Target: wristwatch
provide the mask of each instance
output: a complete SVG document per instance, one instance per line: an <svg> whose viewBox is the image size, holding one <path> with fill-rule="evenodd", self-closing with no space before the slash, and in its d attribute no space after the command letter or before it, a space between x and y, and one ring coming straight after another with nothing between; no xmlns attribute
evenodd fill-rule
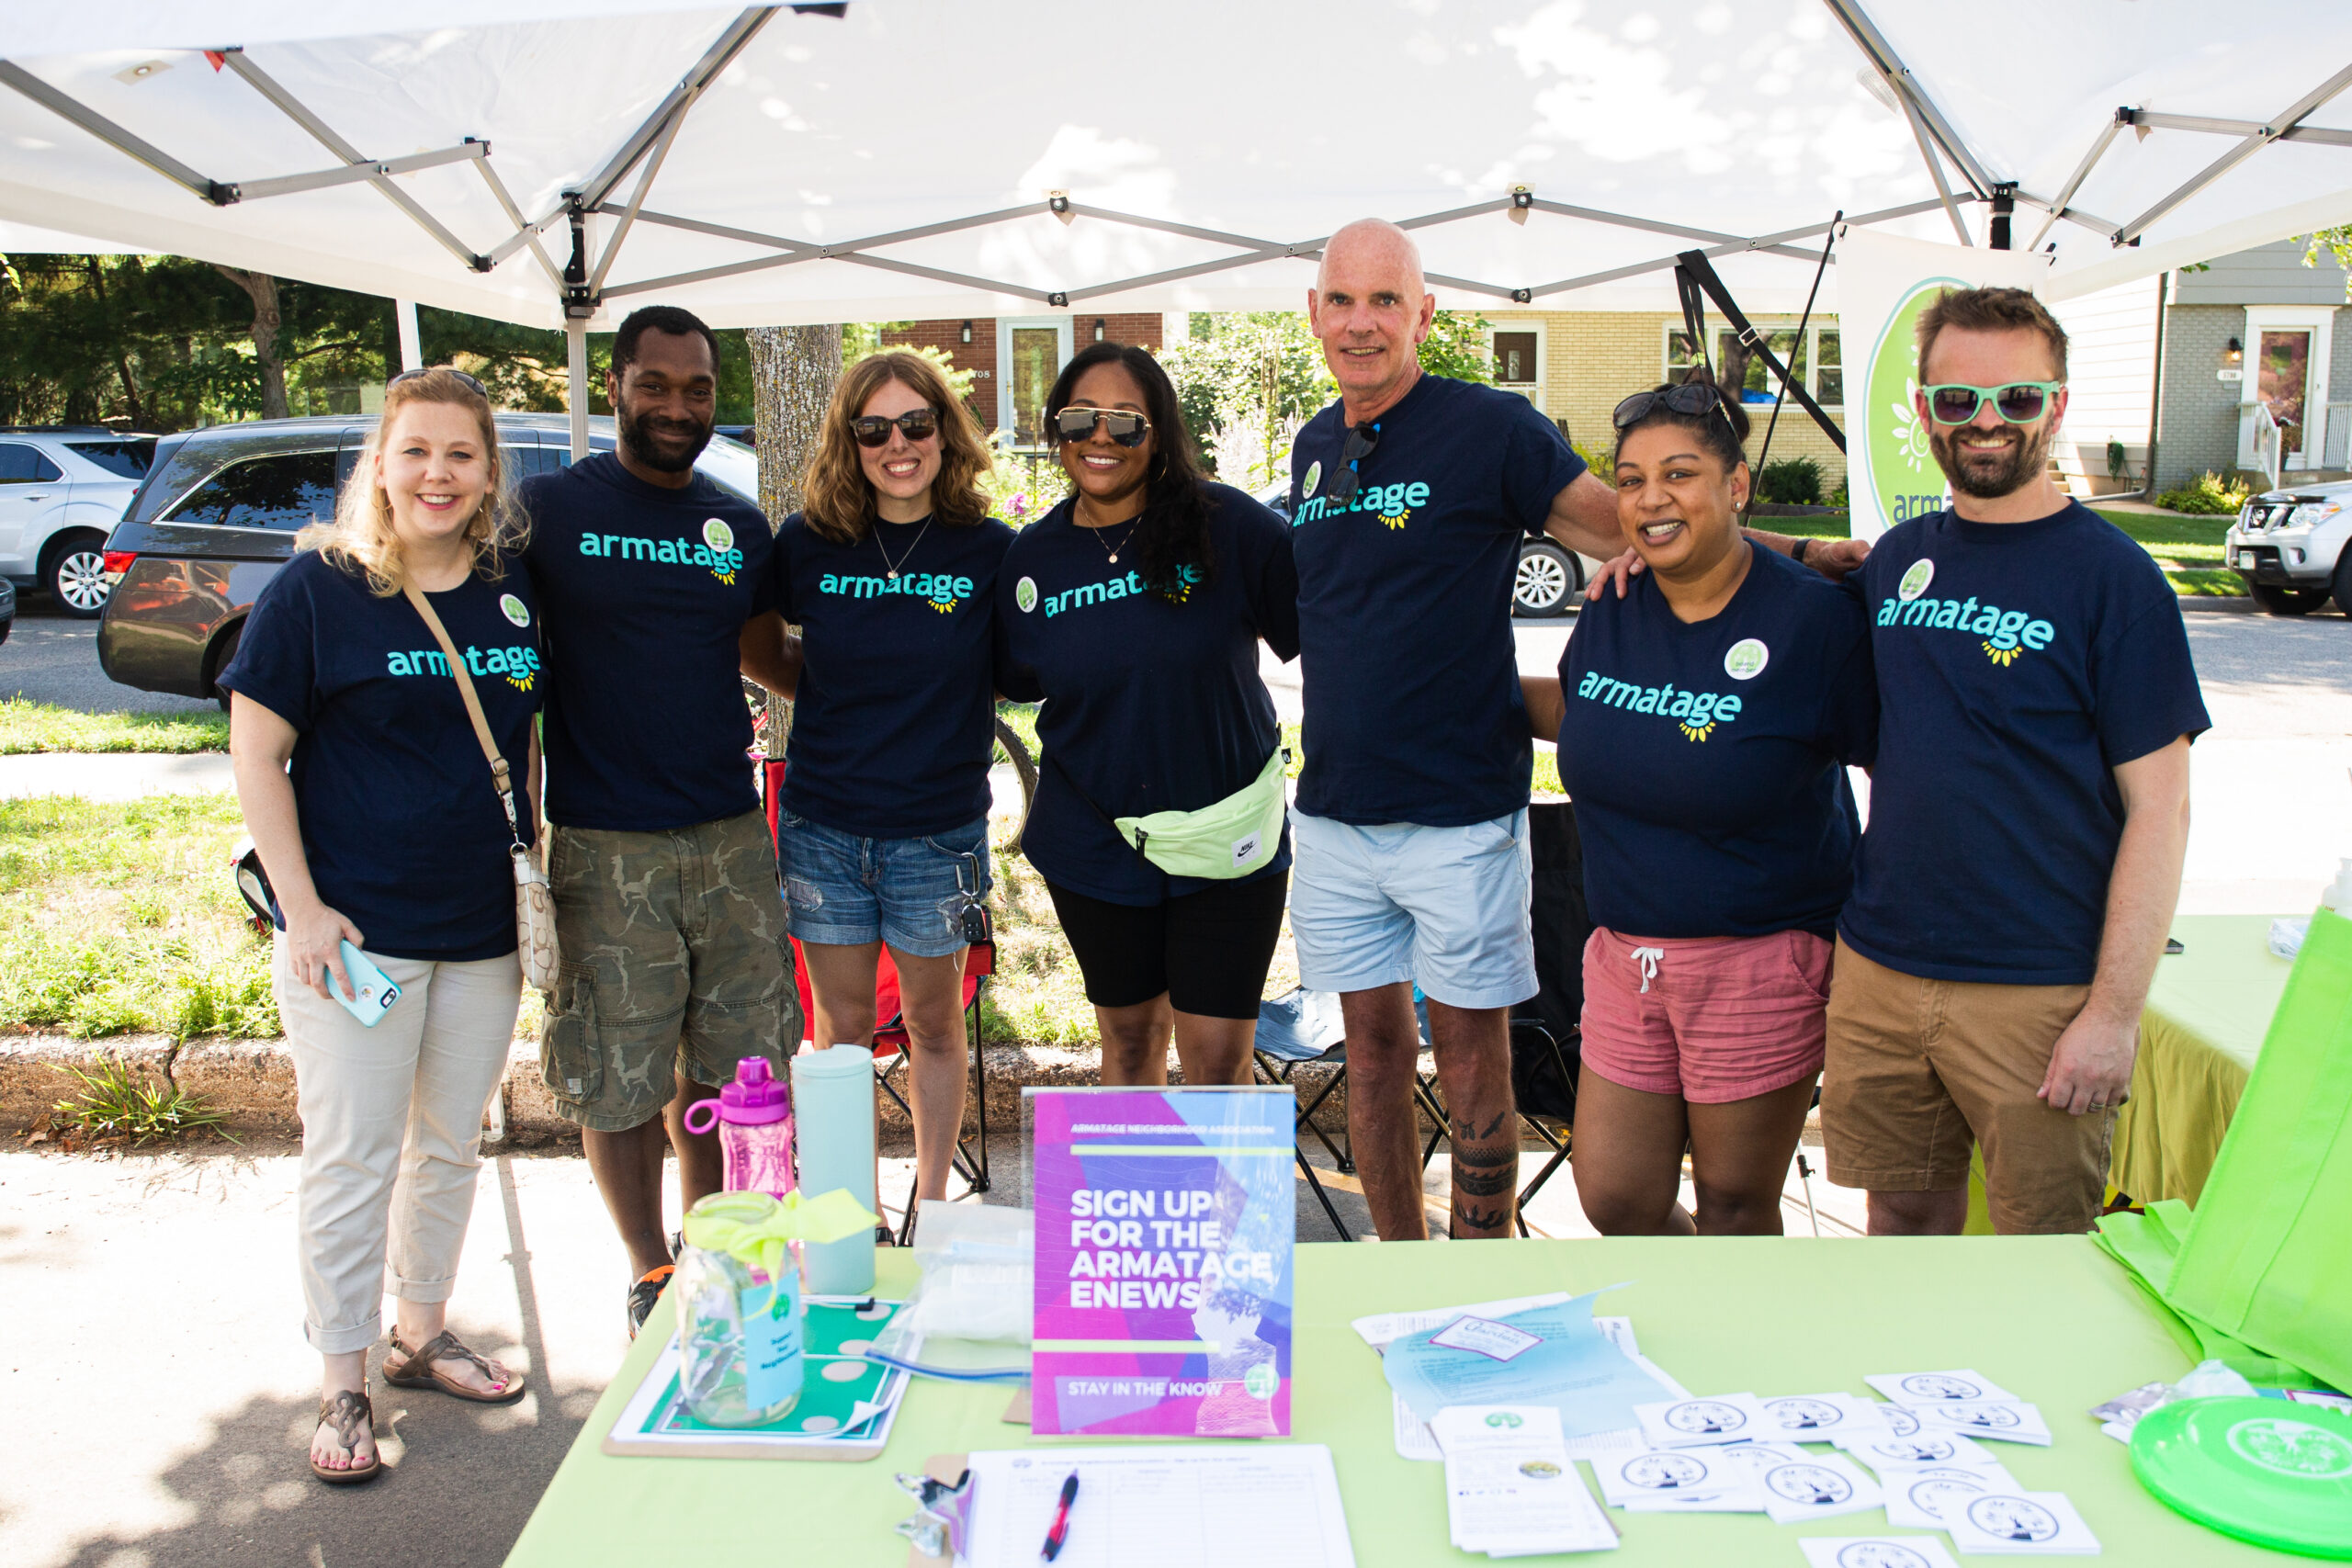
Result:
<svg viewBox="0 0 2352 1568"><path fill-rule="evenodd" d="M1810 544L1814 541L1809 537L1800 537L1794 540L1791 552L1791 559L1799 564L1804 564Z"/></svg>

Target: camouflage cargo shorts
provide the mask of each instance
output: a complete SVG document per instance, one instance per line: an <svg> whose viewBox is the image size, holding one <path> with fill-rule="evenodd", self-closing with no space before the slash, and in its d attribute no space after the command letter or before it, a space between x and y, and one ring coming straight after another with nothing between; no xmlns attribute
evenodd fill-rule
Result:
<svg viewBox="0 0 2352 1568"><path fill-rule="evenodd" d="M563 1116L586 1129L617 1133L655 1120L676 1094L679 1079L711 1087L731 1081L740 1060L763 1055L784 1074L784 1061L797 1045L801 1025L775 848L760 812L663 832L552 828L549 864L560 962L541 1032L542 1075Z"/></svg>

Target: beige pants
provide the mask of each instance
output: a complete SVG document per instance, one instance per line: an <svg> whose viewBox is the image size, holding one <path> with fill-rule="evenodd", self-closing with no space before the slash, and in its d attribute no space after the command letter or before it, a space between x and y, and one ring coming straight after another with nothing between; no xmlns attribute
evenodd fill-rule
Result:
<svg viewBox="0 0 2352 1568"><path fill-rule="evenodd" d="M515 955L468 963L433 963L368 954L403 994L373 1029L361 1026L342 1006L293 979L283 936L275 943L273 982L295 1067L304 1139L298 1215L307 1337L323 1354L365 1350L380 1336L382 1295L422 1303L449 1299L475 1193L483 1114L505 1066L519 1003L521 976Z"/></svg>

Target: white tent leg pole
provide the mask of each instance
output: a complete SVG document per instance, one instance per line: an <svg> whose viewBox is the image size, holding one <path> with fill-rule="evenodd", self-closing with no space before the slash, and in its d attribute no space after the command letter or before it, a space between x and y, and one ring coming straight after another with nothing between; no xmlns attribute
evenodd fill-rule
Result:
<svg viewBox="0 0 2352 1568"><path fill-rule="evenodd" d="M397 299L394 302L400 350L401 368L405 371L422 368L424 362L416 302Z"/></svg>
<svg viewBox="0 0 2352 1568"><path fill-rule="evenodd" d="M572 319L566 321L568 361L568 405L570 412L571 462L582 461L589 454L589 407L587 325L583 320Z"/></svg>

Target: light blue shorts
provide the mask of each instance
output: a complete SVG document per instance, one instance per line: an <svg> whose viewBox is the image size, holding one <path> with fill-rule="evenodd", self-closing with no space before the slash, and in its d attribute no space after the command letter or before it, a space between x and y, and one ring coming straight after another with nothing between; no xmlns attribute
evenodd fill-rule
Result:
<svg viewBox="0 0 2352 1568"><path fill-rule="evenodd" d="M985 897L989 889L989 849L985 818L961 829L930 836L879 840L844 833L786 813L779 814L778 847L790 932L805 943L855 945L879 941L913 957L945 957L967 945L955 910L959 889Z"/></svg>
<svg viewBox="0 0 2352 1568"><path fill-rule="evenodd" d="M1310 989L1350 993L1409 980L1440 1002L1464 1009L1508 1008L1537 993L1530 913L1532 867L1527 813L1523 809L1509 817L1463 827L1430 827L1398 823L1363 828L1293 811L1295 849L1290 912L1304 985Z"/></svg>

